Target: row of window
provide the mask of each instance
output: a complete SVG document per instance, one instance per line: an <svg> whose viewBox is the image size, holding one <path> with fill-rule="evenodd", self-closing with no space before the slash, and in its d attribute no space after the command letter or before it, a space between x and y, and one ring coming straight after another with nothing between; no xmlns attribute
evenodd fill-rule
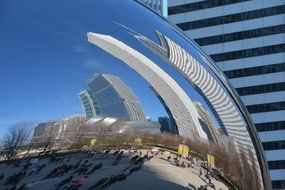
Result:
<svg viewBox="0 0 285 190"><path fill-rule="evenodd" d="M285 130L285 121L278 121L276 122L261 123L255 124L255 125L258 132L270 131L279 130Z"/></svg>
<svg viewBox="0 0 285 190"><path fill-rule="evenodd" d="M273 181L272 182L272 189L285 189L285 180L275 180Z"/></svg>
<svg viewBox="0 0 285 190"><path fill-rule="evenodd" d="M175 6L171 7L168 8L168 15L178 14L180 13L189 12L197 10L205 9L210 8L227 5L230 4L241 3L239 2L249 1L247 0L206 0L208 1L203 1L192 3L191 3L180 5Z"/></svg>
<svg viewBox="0 0 285 190"><path fill-rule="evenodd" d="M271 141L269 142L262 142L263 147L265 151L274 150L285 149L285 141Z"/></svg>
<svg viewBox="0 0 285 190"><path fill-rule="evenodd" d="M228 15L216 17L205 19L193 21L186 22L177 24L178 27L183 30L188 30L206 27L230 23L242 21L270 16L281 14L285 12L285 5L281 5L283 6L279 6L267 8L251 11L239 13Z"/></svg>
<svg viewBox="0 0 285 190"><path fill-rule="evenodd" d="M224 73L229 79L234 78L245 77L249 76L260 75L272 73L283 72L285 71L285 63L278 63L280 64L276 64L261 66L248 68L233 70L228 71L224 71Z"/></svg>
<svg viewBox="0 0 285 190"><path fill-rule="evenodd" d="M244 87L240 88L236 88L236 90L240 96L251 95L255 94L268 93L273 92L284 91L285 89L285 82L281 82L281 83L268 84L255 86Z"/></svg>
<svg viewBox="0 0 285 190"><path fill-rule="evenodd" d="M276 161L268 161L268 166L270 170L279 169L285 169L285 160L278 160Z"/></svg>
<svg viewBox="0 0 285 190"><path fill-rule="evenodd" d="M250 30L238 32L231 33L213 36L206 37L200 38L195 39L195 42L199 44L200 46L209 45L234 41L247 39L265 36L270 35L278 34L283 33L285 32L285 25L275 25L277 26L273 26L261 28Z"/></svg>
<svg viewBox="0 0 285 190"><path fill-rule="evenodd" d="M273 45L255 48L241 50L229 52L214 54L210 55L211 58L216 62L232 60L245 58L259 56L270 54L285 52L285 44L283 43L281 44Z"/></svg>
<svg viewBox="0 0 285 190"><path fill-rule="evenodd" d="M272 103L261 104L246 106L249 112L249 113L253 114L256 113L267 112L274 111L285 110L285 102L276 102Z"/></svg>

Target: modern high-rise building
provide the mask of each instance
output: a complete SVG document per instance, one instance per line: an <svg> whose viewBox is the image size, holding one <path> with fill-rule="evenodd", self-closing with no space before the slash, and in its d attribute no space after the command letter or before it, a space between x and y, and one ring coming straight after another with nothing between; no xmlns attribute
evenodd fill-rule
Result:
<svg viewBox="0 0 285 190"><path fill-rule="evenodd" d="M88 119L97 115L104 115L118 118L122 120L129 121L145 121L147 120L142 108L139 100L134 94L128 86L118 77L113 75L107 74L94 74L87 82L90 91L84 91L79 94L80 99L83 106Z"/></svg>
<svg viewBox="0 0 285 190"><path fill-rule="evenodd" d="M237 0L221 1L187 0L168 0L168 20L176 25L185 32L187 36L196 42L214 60L216 65L222 70L238 93L246 106L254 122L265 150L271 177L273 189L285 189L285 80L285 0Z"/></svg>
<svg viewBox="0 0 285 190"><path fill-rule="evenodd" d="M80 92L78 95L79 97L87 119L88 119L100 114L100 109L93 95L90 91L85 90L85 91Z"/></svg>
<svg viewBox="0 0 285 190"><path fill-rule="evenodd" d="M168 6L165 7L166 9L164 9L165 4L167 0L137 0L137 2L141 3L146 6L150 8L159 14L162 15L166 16L167 14L167 9L166 7Z"/></svg>

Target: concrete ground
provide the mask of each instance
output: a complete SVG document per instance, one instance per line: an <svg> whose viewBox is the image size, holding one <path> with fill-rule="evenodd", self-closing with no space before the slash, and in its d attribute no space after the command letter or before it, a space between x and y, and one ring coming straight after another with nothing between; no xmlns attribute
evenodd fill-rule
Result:
<svg viewBox="0 0 285 190"><path fill-rule="evenodd" d="M3 185L9 176L16 172L20 171L23 167L15 167L11 165L1 164L0 167L0 175L4 173L5 177L0 182L0 188L1 190L14 188L14 186L19 187L24 183L28 184L34 182L30 190L50 190L55 189L55 184L57 184L64 179L72 175L75 177L72 179L78 179L82 177L77 174L71 174L75 171L72 170L60 177L55 178L43 179L51 170L63 164L70 164L75 165L80 160L82 160L81 164L88 159L93 164L90 168L99 163L102 162L103 166L88 177L87 182L78 189L81 190L87 189L95 184L100 178L121 174L123 169L124 169L130 165L130 157L131 157L139 153L129 153L126 152L120 161L118 165L114 166L112 164L116 156L109 154L98 154L89 158L85 155L79 154L65 156L64 162L50 163L48 158L41 159L34 165L30 166L26 175L18 184L10 185ZM206 184L199 176L199 171L200 167L198 166L187 168L177 167L165 160L168 155L156 156L150 161L146 161L140 170L135 172L128 176L125 180L113 183L105 189L112 190L134 189L139 190L154 190L161 189L166 190L193 189ZM48 165L38 174L28 176L28 174L35 165L40 165L44 163ZM229 189L223 184L213 179L212 181L215 185L216 189L220 189L224 190ZM66 187L71 186L70 182ZM143 149L143 155L145 152Z"/></svg>

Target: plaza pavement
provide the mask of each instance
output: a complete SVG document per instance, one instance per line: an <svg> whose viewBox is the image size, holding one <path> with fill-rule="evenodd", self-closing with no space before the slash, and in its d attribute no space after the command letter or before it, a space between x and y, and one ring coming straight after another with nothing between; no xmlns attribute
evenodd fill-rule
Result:
<svg viewBox="0 0 285 190"><path fill-rule="evenodd" d="M188 168L184 168L175 166L166 161L167 155L156 156L149 161L146 161L140 170L133 173L127 176L126 180L116 182L105 188L108 190L158 190L156 189L171 190L190 189L188 183L192 187L199 187L206 184L199 176L199 171L200 167L197 166ZM93 164L90 169L95 165L102 162L103 166L88 177L86 183L78 189L83 190L87 189L95 184L100 178L121 174L123 169L124 169L130 165L130 158L139 153L127 153L126 150L118 165L113 166L112 164L116 156L109 154L97 154L91 157L82 154L78 154L65 156L65 160L62 162L54 163L56 162L48 163L49 159L48 158L40 159L35 165L47 164L47 166L38 174L28 176L28 174L34 166L30 166L26 175L16 186L18 188L24 183L28 184L34 182L30 190L51 190L56 189L54 185L71 175L73 175L75 180L85 175L72 174L74 169L61 177L53 178L42 180L52 169L63 164L70 164L75 165L80 160L82 160L81 164L88 159ZM14 187L14 185L8 185L4 186L7 177L21 170L21 167L15 167L12 165L0 164L0 175L4 173L5 178L0 181L0 190L10 189ZM216 188L224 190L229 189L223 184L213 179L211 181L215 184ZM144 156L147 150L142 150ZM70 186L69 183L66 187Z"/></svg>

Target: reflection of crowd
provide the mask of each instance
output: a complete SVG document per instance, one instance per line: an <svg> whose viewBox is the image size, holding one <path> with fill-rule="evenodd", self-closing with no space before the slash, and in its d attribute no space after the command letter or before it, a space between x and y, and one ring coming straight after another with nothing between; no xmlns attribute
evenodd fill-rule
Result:
<svg viewBox="0 0 285 190"><path fill-rule="evenodd" d="M89 190L98 189L103 189L112 184L118 181L124 180L130 175L135 172L140 170L142 167L145 161L150 161L151 158L152 157L147 154L143 155L142 152L137 152L137 150L133 150L132 152L139 153L130 158L130 162L128 166L121 171L123 172L117 175L114 175L100 179L97 183L88 189ZM115 155L118 154L113 163L113 165L115 165L114 163L116 163L121 159L123 152L114 152ZM131 152L130 148L128 151L128 154L132 153Z"/></svg>
<svg viewBox="0 0 285 190"><path fill-rule="evenodd" d="M166 159L169 163L170 163L178 167L186 168L190 168L190 167L194 169L197 168L199 168L199 176L206 184L207 185L202 185L197 189L200 190L207 190L207 187L210 187L215 189L215 186L213 182L212 178L216 178L214 179L218 180L218 178L213 171L212 168L206 168L206 170L199 166L197 159L189 154L187 155L177 155L177 154L172 158L169 154ZM161 154L163 154L162 152Z"/></svg>
<svg viewBox="0 0 285 190"><path fill-rule="evenodd" d="M48 163L37 164L29 162L26 162L24 165L20 164L15 165L16 168L21 167L21 170L8 177L5 179L5 175L0 173L0 182L5 180L3 190L26 190L31 188L37 184L50 179L65 177L60 181L54 185L54 189L58 190L62 189L69 190L73 190L77 189L86 183L90 175L92 175L95 171L100 169L103 165L102 162L94 165L89 159L80 159L73 164L69 163L72 158L67 158L54 153L49 156ZM131 157L130 165L124 169L121 174L113 176L106 177L108 181L100 180L89 189L96 189L101 187L100 184L101 182L105 187L117 181L126 179L128 176L137 171L140 170L145 161L150 161L153 156L151 153L143 155L142 152L128 150L124 152L129 154L126 155L136 154ZM117 165L123 157L124 151L117 149L105 149L100 151L92 150L86 150L81 152L81 156L92 159L93 156L98 155L95 160L110 158L114 158L112 165ZM18 184L26 177L37 177L40 173L42 177L41 173L48 165L50 169L51 164L57 164L52 168L39 180L27 183L23 183L20 187Z"/></svg>
<svg viewBox="0 0 285 190"><path fill-rule="evenodd" d="M81 165L82 159L78 160L78 162L73 165L67 163L72 159L59 156L54 153L49 156L49 164L57 164L57 166L50 170L45 177L40 180L36 182L25 183L17 188L17 186L23 178L32 176L36 176L41 173L41 171L48 165L44 163L35 165L31 162L32 158L29 162L23 160L22 163L17 162L14 166L16 168L21 167L21 170L7 177L1 190L26 190L31 188L38 183L48 179L61 177L68 174L72 171L73 173L78 175L80 177L77 179L73 179L74 175L67 176L61 181L57 184L55 184L55 189L59 190L65 185L64 189L74 190L83 185L87 181L88 175L90 175L102 167L102 163L97 164L92 167L93 164L88 161L90 160L86 160ZM0 173L0 182L5 180L5 175ZM88 156L91 156L90 152L87 152ZM86 152L81 153L84 155Z"/></svg>
<svg viewBox="0 0 285 190"><path fill-rule="evenodd" d="M32 188L36 184L48 179L63 178L54 185L54 189L58 190L63 189L73 190L77 189L85 184L93 173L102 168L103 164L102 162L94 164L92 162L92 158L96 155L96 160L107 158L106 156L112 160L111 165L116 166L125 155L130 156L130 160L128 166L121 171L118 175L113 175L105 177L99 180L88 189L97 189L104 188L120 180L125 180L128 176L141 169L145 162L149 162L155 157L163 159L179 167L185 168L189 167L193 168L198 165L197 159L190 155L186 156L174 156L169 153L165 153L156 151L149 151L142 153L141 151L133 150L105 149L100 151L90 150L82 151L80 156L84 158L77 161L70 162L73 158L64 157L54 154L51 155L48 163L35 164L27 163L22 166L16 166L21 168L21 170L6 178L0 171L0 182L6 180L4 184L5 186L0 190L24 190ZM213 187L212 175L213 175L211 171L207 172L204 169L200 168L199 175L207 184L206 186L200 187L200 189L207 189L208 186ZM24 184L19 187L17 186L26 176L37 176L41 173L41 180ZM43 170L45 170L50 169L44 175ZM52 164L57 164L51 169Z"/></svg>
<svg viewBox="0 0 285 190"><path fill-rule="evenodd" d="M72 165L62 164L64 165L59 166L55 168L51 171L50 172L50 173L46 175L47 176L42 179L45 179L59 177L63 176L64 174L68 172L72 169Z"/></svg>

